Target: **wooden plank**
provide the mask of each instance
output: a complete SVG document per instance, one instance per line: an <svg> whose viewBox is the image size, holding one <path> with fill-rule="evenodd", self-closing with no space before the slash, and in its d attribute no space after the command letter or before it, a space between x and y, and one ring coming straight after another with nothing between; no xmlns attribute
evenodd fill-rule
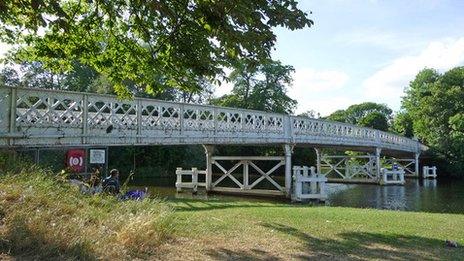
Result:
<svg viewBox="0 0 464 261"><path fill-rule="evenodd" d="M327 182L330 183L347 183L351 184L355 183L368 184L379 184L379 181L377 180L359 179L342 179L332 178L328 178Z"/></svg>
<svg viewBox="0 0 464 261"><path fill-rule="evenodd" d="M215 187L210 191L225 193L230 193L248 195L258 195L279 196L285 196L285 192L284 192L277 190L273 190L257 189L247 190L238 188L222 187Z"/></svg>

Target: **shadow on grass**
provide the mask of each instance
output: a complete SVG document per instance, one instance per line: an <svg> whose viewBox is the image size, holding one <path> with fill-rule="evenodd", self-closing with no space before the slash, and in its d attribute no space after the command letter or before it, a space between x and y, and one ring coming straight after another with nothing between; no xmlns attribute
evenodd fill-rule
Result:
<svg viewBox="0 0 464 261"><path fill-rule="evenodd" d="M424 260L450 258L452 259L464 256L464 249L460 248L454 249L446 248L444 241L424 237L395 234L383 234L363 232L353 232L343 233L336 235L341 239L320 239L312 236L293 227L276 223L265 223L263 226L292 236L304 242L304 249L300 249L302 253L293 257L297 259L329 259L342 257L356 259L361 259L418 260Z"/></svg>
<svg viewBox="0 0 464 261"><path fill-rule="evenodd" d="M271 253L257 249L252 249L246 252L240 251L235 251L223 248L217 249L212 249L206 252L206 254L215 260L248 260L252 261L267 260L283 260L280 257L276 256Z"/></svg>
<svg viewBox="0 0 464 261"><path fill-rule="evenodd" d="M66 247L65 244L60 244L56 238L47 238L43 235L30 230L27 226L24 221L16 221L11 230L3 231L0 235L0 253L11 257L18 260L98 260L98 258L88 245L81 243L77 243L70 247Z"/></svg>
<svg viewBox="0 0 464 261"><path fill-rule="evenodd" d="M287 208L296 207L300 207L303 205L297 204L271 203L265 202L258 202L238 200L229 200L219 199L215 200L207 199L209 200L195 199L184 199L167 199L166 202L172 205L176 211L202 211L222 209L235 208L248 208L271 207L283 207ZM307 208L308 207L313 205L307 204Z"/></svg>
<svg viewBox="0 0 464 261"><path fill-rule="evenodd" d="M207 255L216 260L284 260L288 259L295 260L368 260L374 259L387 260L461 260L464 255L464 248L449 248L445 247L444 242L440 240L423 237L397 234L388 235L375 233L357 232L342 233L337 235L339 239L319 239L297 229L289 226L276 223L264 223L264 227L286 234L303 243L299 248L290 250L292 256L279 256L278 253L255 249L244 251L231 250L226 248L214 249L207 250Z"/></svg>

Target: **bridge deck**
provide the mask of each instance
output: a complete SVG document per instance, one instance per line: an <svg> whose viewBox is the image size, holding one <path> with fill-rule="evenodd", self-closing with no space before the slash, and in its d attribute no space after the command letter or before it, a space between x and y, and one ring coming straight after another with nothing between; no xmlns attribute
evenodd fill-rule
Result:
<svg viewBox="0 0 464 261"><path fill-rule="evenodd" d="M116 96L40 89L0 87L0 147L45 146L91 146L177 144L288 144L340 147L371 148L381 148L386 150L402 152L419 152L427 148L415 140L393 134L372 129L341 123L295 116L240 109L170 102L140 98L129 100L119 100Z"/></svg>

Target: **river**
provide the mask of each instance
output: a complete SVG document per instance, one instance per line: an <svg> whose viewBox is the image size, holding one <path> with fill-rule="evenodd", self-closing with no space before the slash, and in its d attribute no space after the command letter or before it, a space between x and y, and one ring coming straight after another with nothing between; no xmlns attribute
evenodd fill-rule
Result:
<svg viewBox="0 0 464 261"><path fill-rule="evenodd" d="M325 204L331 206L337 206L361 208L369 208L384 209L406 211L414 211L444 213L464 213L464 180L449 180L443 179L433 180L407 179L405 186L383 186L368 184L345 184L333 183L327 184L328 192L328 199ZM174 185L176 179L172 178L151 178L153 179L136 180L132 183L134 187L140 187L144 186L148 187L151 194L159 196L163 198L171 198L182 197L204 199L221 199L269 201L273 201L286 202L282 199L270 198L251 198L248 196L237 196L213 194L214 195L207 195L201 191L196 195L193 195L189 192L176 193Z"/></svg>

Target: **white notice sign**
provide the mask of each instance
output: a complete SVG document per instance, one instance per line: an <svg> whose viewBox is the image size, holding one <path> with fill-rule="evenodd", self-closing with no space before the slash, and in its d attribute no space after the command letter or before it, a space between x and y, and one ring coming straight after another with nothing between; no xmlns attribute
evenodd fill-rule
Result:
<svg viewBox="0 0 464 261"><path fill-rule="evenodd" d="M105 164L106 157L105 156L105 150L101 149L91 149L90 152L90 164Z"/></svg>

